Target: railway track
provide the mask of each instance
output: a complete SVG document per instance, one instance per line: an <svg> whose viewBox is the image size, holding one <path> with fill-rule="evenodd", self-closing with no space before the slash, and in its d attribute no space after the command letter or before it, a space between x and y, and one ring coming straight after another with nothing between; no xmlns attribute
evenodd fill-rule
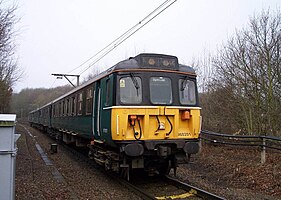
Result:
<svg viewBox="0 0 281 200"><path fill-rule="evenodd" d="M175 178L168 176L160 178L155 177L151 178L148 177L142 181L138 180L136 181L128 182L122 179L118 179L120 183L124 185L143 199L148 200L153 200L176 199L200 199L221 200L225 199L209 192L180 181Z"/></svg>
<svg viewBox="0 0 281 200"><path fill-rule="evenodd" d="M89 163L97 169L103 171L106 175L110 176L112 180L117 180L121 184L126 187L137 195L144 199L152 199L156 200L169 199L203 199L220 200L225 199L216 195L201 189L180 181L175 178L168 176L160 178L161 177L151 177L144 175L141 173L136 176L133 176L131 181L129 182L121 178L115 173L110 173L102 168L93 161L88 158L85 151L80 151L72 147L61 142L56 141L61 146L80 160Z"/></svg>
<svg viewBox="0 0 281 200"><path fill-rule="evenodd" d="M126 187L137 195L146 200L153 200L176 199L197 199L220 200L225 200L221 197L204 190L180 181L175 178L169 176L161 177L151 177L144 175L141 173L137 176L133 176L130 182L121 178L115 173L110 173L100 166L96 164L93 160L91 160L86 156L85 152L78 151L75 149L71 148L67 145L61 143L61 145L73 154L86 162L90 163L97 169L103 171L106 175L111 177L112 180L117 180L118 182Z"/></svg>

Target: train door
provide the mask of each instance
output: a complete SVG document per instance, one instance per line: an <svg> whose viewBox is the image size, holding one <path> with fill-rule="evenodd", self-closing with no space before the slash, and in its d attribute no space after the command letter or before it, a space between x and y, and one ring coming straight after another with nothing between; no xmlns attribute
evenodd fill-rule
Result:
<svg viewBox="0 0 281 200"><path fill-rule="evenodd" d="M114 76L110 75L109 76L102 79L96 82L94 88L95 88L94 93L95 99L94 97L94 101L93 109L94 107L93 118L93 128L94 138L98 140L106 141L110 143L111 139L111 110L113 95L113 77Z"/></svg>
<svg viewBox="0 0 281 200"><path fill-rule="evenodd" d="M112 142L111 131L111 111L113 95L113 76L112 74L108 76L101 79L101 99L100 103L101 108L100 113L100 117L102 120L100 121L100 125L101 137L103 141L107 141L107 144L110 144Z"/></svg>
<svg viewBox="0 0 281 200"><path fill-rule="evenodd" d="M101 101L101 94L100 81L98 81L94 84L93 89L94 87L93 95L94 99L93 100L93 114L92 119L93 134L95 139L100 139L101 134L100 131L100 119Z"/></svg>

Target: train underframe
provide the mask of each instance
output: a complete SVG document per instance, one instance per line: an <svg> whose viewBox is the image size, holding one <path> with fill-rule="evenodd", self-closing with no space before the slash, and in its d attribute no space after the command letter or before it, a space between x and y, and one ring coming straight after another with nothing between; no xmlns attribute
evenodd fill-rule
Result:
<svg viewBox="0 0 281 200"><path fill-rule="evenodd" d="M30 124L34 127L48 133L52 137L58 140L62 140L65 144L74 144L78 147L89 147L89 154L90 159L94 159L97 164L102 165L105 169L119 173L121 177L129 180L131 174L140 169L145 171L149 176L158 175L164 175L168 174L172 168L175 176L176 174L176 170L179 164L184 164L188 163L192 153L193 155L199 152L199 144L198 140L187 140L183 139L177 140L170 140L154 141L156 140L120 141L116 141L116 147L111 147L100 141L94 141L92 144L89 139L83 138L69 131L61 129L58 130L37 124Z"/></svg>
<svg viewBox="0 0 281 200"><path fill-rule="evenodd" d="M197 153L199 149L198 141L193 141L180 140L176 141L134 141L118 142L118 149L110 149L106 148L101 144L88 145L89 147L89 157L94 160L99 164L104 166L106 170L111 170L117 172L124 178L128 180L130 179L130 174L139 169L144 170L147 174L151 176L156 175L164 175L169 174L170 170L173 169L175 176L178 164L188 163L190 158L191 154Z"/></svg>

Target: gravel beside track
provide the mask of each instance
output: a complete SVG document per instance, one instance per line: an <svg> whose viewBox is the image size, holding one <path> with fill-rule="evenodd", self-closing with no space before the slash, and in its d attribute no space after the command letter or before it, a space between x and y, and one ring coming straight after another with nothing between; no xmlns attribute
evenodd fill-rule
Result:
<svg viewBox="0 0 281 200"><path fill-rule="evenodd" d="M20 200L29 199L27 200L38 199L141 199L126 188L125 188L116 181L111 179L88 163L69 152L59 145L57 154L50 154L50 145L55 142L47 136L36 130L25 125L25 126L34 137L31 137L25 129L21 126L17 126L17 133L22 134L17 143L18 148L18 152L16 160L16 199ZM52 165L46 165L36 147L36 141L52 163ZM62 178L58 178L61 174Z"/></svg>

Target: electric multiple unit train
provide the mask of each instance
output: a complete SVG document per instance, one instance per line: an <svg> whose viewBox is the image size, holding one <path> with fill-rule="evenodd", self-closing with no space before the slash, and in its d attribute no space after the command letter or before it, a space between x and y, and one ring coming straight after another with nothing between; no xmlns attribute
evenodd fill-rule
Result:
<svg viewBox="0 0 281 200"><path fill-rule="evenodd" d="M129 179L129 174L133 173L135 169L143 169L150 173L167 174L172 167L175 172L178 164L187 163L191 155L199 152L199 137L201 120L195 69L178 63L177 57L163 54L150 54L144 53L120 62L104 72L99 74L86 83L75 88L71 91L29 114L29 120L30 124L67 143L72 143L78 146L88 147L90 157L109 170L117 171L123 176Z"/></svg>

